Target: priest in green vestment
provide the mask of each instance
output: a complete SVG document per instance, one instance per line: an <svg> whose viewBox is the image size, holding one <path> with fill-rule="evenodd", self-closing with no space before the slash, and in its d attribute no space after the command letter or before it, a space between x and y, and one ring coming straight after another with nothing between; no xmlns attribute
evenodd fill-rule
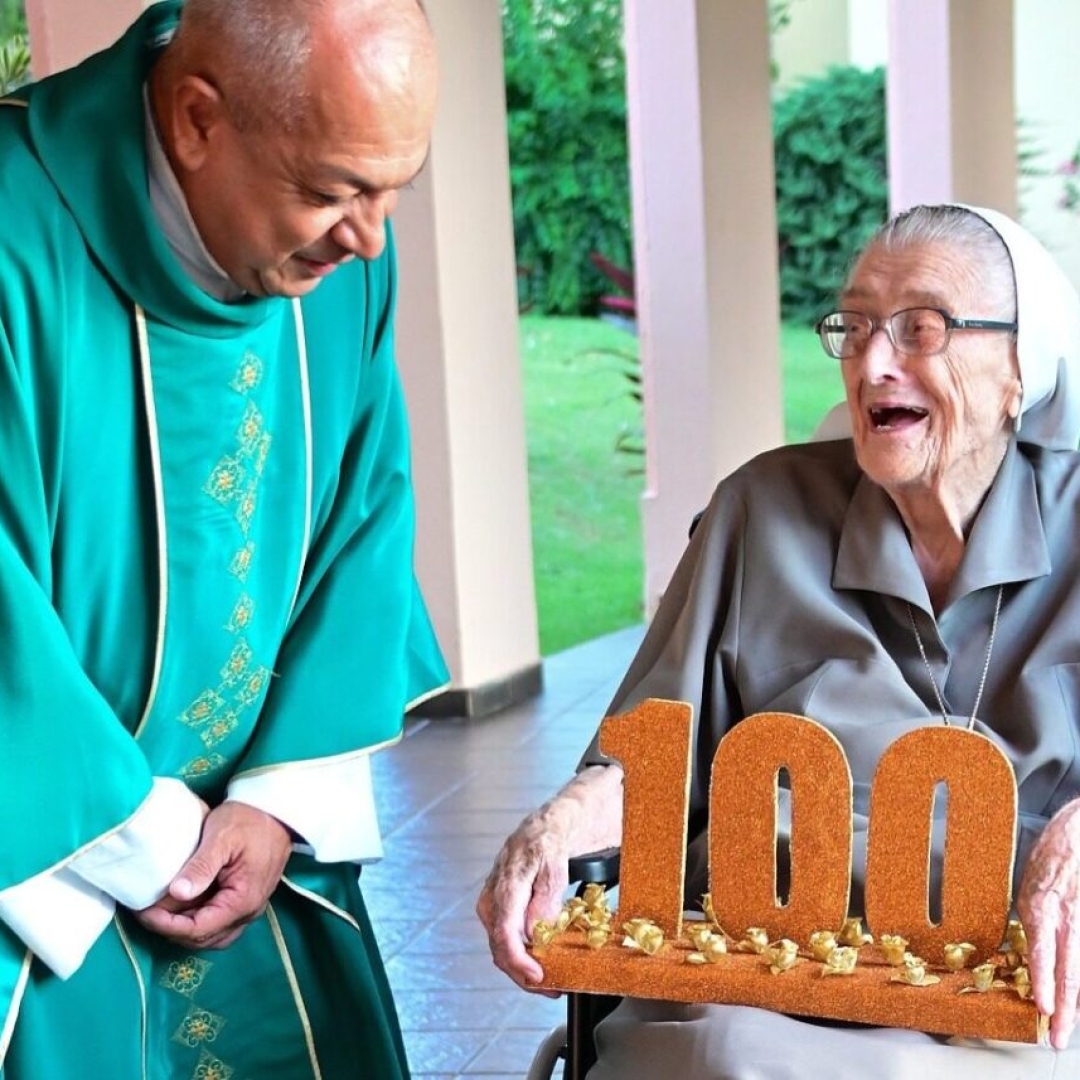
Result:
<svg viewBox="0 0 1080 1080"><path fill-rule="evenodd" d="M413 511L403 399L393 360L394 256L387 215L428 154L437 68L430 30L417 0L170 0L152 5L115 46L0 103L0 1008L0 1080L284 1080L407 1077L408 1069L390 995L359 890L357 865L380 850L370 789L370 753L399 739L405 708L447 678L413 575Z"/></svg>

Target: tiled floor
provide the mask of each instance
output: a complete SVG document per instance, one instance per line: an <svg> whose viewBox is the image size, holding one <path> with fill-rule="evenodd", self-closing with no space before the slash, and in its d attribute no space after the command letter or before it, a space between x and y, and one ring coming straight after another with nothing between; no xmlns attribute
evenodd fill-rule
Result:
<svg viewBox="0 0 1080 1080"><path fill-rule="evenodd" d="M398 1005L413 1074L419 1080L449 1080L480 1076L492 1080L521 1080L543 1035L563 1018L563 1002L525 994L493 967L473 908L480 886L504 837L572 773L641 637L641 628L632 628L551 657L544 664L545 691L541 697L488 719L411 722L403 742L376 758L375 777L387 858L363 872L362 883Z"/></svg>

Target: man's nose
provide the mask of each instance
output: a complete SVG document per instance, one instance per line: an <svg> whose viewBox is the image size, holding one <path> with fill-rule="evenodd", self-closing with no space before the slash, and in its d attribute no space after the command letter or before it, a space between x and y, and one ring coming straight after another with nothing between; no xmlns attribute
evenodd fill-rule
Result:
<svg viewBox="0 0 1080 1080"><path fill-rule="evenodd" d="M883 325L876 328L869 338L861 355L861 360L866 378L871 381L892 378L898 374L902 358Z"/></svg>
<svg viewBox="0 0 1080 1080"><path fill-rule="evenodd" d="M397 204L397 191L389 191L370 196L362 196L353 202L346 213L331 231L331 237L342 249L365 260L373 260L381 254L386 242L386 219Z"/></svg>

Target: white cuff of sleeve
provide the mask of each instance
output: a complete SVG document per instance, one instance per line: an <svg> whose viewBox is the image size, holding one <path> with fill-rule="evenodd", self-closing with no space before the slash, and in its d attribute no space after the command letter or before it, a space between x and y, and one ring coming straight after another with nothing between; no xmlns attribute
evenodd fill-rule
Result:
<svg viewBox="0 0 1080 1080"><path fill-rule="evenodd" d="M300 849L308 848L319 862L374 862L382 858L383 848L377 817L371 771L370 754L361 754L349 758L311 764L298 763L234 780L228 787L228 799L253 806L275 817L303 839Z"/></svg>
<svg viewBox="0 0 1080 1080"><path fill-rule="evenodd" d="M199 799L178 779L156 777L150 794L136 813L123 828L89 849L68 864L68 868L91 885L110 895L119 903L133 910L139 910L152 904L163 896L172 880L197 847L202 829L203 815Z"/></svg>
<svg viewBox="0 0 1080 1080"><path fill-rule="evenodd" d="M0 917L49 968L62 979L70 977L82 963L88 951L111 920L115 909L113 899L65 868L41 874L0 892Z"/></svg>

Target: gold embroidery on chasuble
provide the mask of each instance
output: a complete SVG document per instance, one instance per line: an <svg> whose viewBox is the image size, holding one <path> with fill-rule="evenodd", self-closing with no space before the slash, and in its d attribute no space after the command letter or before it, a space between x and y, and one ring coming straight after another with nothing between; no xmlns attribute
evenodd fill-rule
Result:
<svg viewBox="0 0 1080 1080"><path fill-rule="evenodd" d="M207 756L198 756L187 763L180 771L180 775L184 780L193 781L201 779L215 772L226 764L226 760L220 753Z"/></svg>
<svg viewBox="0 0 1080 1080"><path fill-rule="evenodd" d="M198 1060L191 1075L192 1080L228 1080L236 1071L207 1050L205 1044L214 1043L226 1022L226 1018L198 1005L194 999L210 973L213 963L192 955L181 960L171 962L160 980L161 986L186 998L190 1003L172 1037L173 1041L190 1049L199 1051Z"/></svg>
<svg viewBox="0 0 1080 1080"><path fill-rule="evenodd" d="M235 447L221 456L202 485L203 494L231 513L239 531L238 546L225 569L241 586L223 628L235 639L219 672L220 680L216 686L206 687L179 716L180 721L197 732L207 752L223 743L240 727L244 712L260 700L271 672L267 666L259 663L246 636L256 619L256 600L244 589L256 556L256 543L248 536L258 504L259 489L272 443L264 415L250 395L261 385L266 368L262 359L249 350L245 352L228 386L244 399L244 411L235 430ZM189 780L205 777L223 766L226 759L219 753L197 755L181 769L181 776Z"/></svg>
<svg viewBox="0 0 1080 1080"><path fill-rule="evenodd" d="M202 984L212 966L212 962L196 957L186 957L185 959L171 962L160 980L161 986L187 997L192 997Z"/></svg>
<svg viewBox="0 0 1080 1080"><path fill-rule="evenodd" d="M234 1074L234 1070L208 1052L203 1050L200 1056L200 1060L192 1076L192 1080L229 1080Z"/></svg>
<svg viewBox="0 0 1080 1080"><path fill-rule="evenodd" d="M199 1058L199 1062L191 1076L191 1080L229 1080L233 1073L232 1069L209 1052L204 1050Z"/></svg>
<svg viewBox="0 0 1080 1080"><path fill-rule="evenodd" d="M192 1004L173 1036L173 1040L194 1049L205 1043L213 1042L226 1022L225 1018Z"/></svg>
<svg viewBox="0 0 1080 1080"><path fill-rule="evenodd" d="M242 583L246 582L254 556L255 547L254 542L248 540L236 554L229 565L229 572Z"/></svg>

